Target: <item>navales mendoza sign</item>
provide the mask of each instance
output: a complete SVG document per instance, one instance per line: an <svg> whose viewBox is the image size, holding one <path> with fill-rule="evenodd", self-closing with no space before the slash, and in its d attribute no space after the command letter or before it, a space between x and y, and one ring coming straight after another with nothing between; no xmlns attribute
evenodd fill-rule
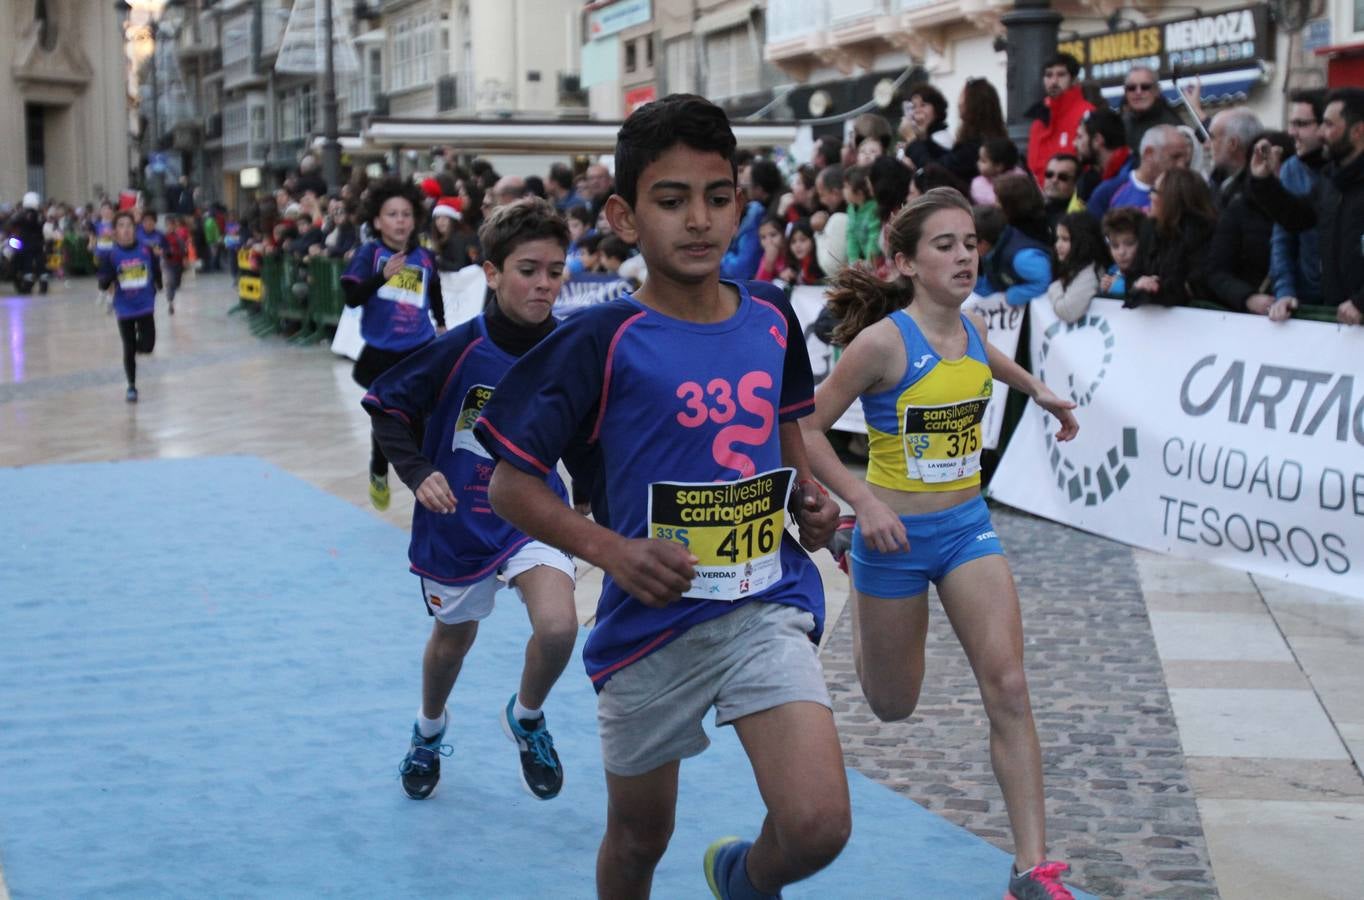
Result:
<svg viewBox="0 0 1364 900"><path fill-rule="evenodd" d="M1046 303L1030 304L1033 370L1056 392L1077 402L1080 436L1064 445L1053 440L1056 422L1031 403L992 480L991 496L1009 505L1134 545L1278 577L1364 599L1364 331L1309 320L1274 324L1262 317L1189 309L1122 309L1117 301L1095 300L1085 318L1071 326L1059 320Z"/></svg>

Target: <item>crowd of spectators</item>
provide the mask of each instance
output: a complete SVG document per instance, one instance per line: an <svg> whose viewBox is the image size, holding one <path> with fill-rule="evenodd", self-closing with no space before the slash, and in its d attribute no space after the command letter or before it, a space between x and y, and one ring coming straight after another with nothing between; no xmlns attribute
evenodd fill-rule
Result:
<svg viewBox="0 0 1364 900"><path fill-rule="evenodd" d="M949 102L939 89L924 81L904 88L904 116L897 126L871 112L852 120L844 141L827 135L816 142L809 163L741 151L737 178L747 206L721 269L724 277L816 285L848 265L863 265L889 277L883 238L887 222L909 199L935 187L954 188L974 204L981 251L979 294L1003 293L1011 305L1048 297L1063 319L1076 320L1095 296L1119 298L1129 307L1213 302L1231 310L1283 320L1302 305L1332 308L1341 323L1359 323L1364 300L1364 88L1292 93L1286 132L1268 128L1246 106L1230 106L1205 119L1196 88L1177 105L1166 99L1156 72L1141 65L1129 70L1117 109L1077 79L1078 62L1063 52L1046 61L1040 73L1044 97L1033 109L1026 147L1010 140L998 92L986 78L969 78L956 100L957 127L949 129ZM429 170L413 178L427 199L421 240L446 272L482 262L477 230L490 209L528 195L547 199L565 216L570 229L569 278L621 278L637 286L647 275L634 248L611 231L601 211L613 187L608 167L596 162L578 171L558 162L543 177L504 175L482 158L465 165L437 148ZM235 265L237 248L283 254L301 262L317 254L344 261L370 234L359 212L368 181L362 169L330 196L311 155L237 222L219 205L200 206L187 182L167 196L172 212L158 220L161 250L176 265L211 269ZM53 202L18 211L0 207L0 226L38 218L48 249L82 247L89 253L69 253L63 264L78 275L107 229L114 202L79 206Z"/></svg>
<svg viewBox="0 0 1364 900"><path fill-rule="evenodd" d="M885 224L909 199L934 187L953 187L975 205L981 260L978 294L1003 293L1011 305L1049 297L1061 318L1076 321L1096 296L1121 299L1126 306L1212 304L1281 321L1302 305L1329 307L1341 323L1358 323L1364 299L1364 88L1293 92L1287 131L1268 128L1245 105L1226 106L1207 118L1197 88L1186 89L1178 104L1166 99L1156 72L1142 65L1129 70L1117 109L1077 80L1078 62L1063 52L1048 60L1040 73L1045 96L1034 109L1026 147L1009 139L998 94L986 79L969 79L957 100L959 127L949 136L949 102L935 86L922 82L905 88L904 117L897 128L874 113L853 120L846 143L825 136L817 143L811 165L801 166L781 185L776 165L764 159L744 160L739 173L750 203L726 264L726 276L805 284L856 263L890 276L884 248ZM790 251L796 234L813 236L814 266L794 267Z"/></svg>

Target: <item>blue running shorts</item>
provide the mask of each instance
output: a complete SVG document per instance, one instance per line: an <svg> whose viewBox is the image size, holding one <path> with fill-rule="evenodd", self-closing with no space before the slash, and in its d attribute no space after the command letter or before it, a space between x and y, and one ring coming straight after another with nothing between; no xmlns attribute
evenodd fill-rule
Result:
<svg viewBox="0 0 1364 900"><path fill-rule="evenodd" d="M901 516L910 545L909 552L880 553L870 547L863 539L860 526L854 528L849 554L852 560L851 574L853 586L862 594L884 598L900 598L917 596L926 592L929 582L935 583L960 565L981 557L1005 554L993 526L985 499L978 497L945 510L926 514Z"/></svg>

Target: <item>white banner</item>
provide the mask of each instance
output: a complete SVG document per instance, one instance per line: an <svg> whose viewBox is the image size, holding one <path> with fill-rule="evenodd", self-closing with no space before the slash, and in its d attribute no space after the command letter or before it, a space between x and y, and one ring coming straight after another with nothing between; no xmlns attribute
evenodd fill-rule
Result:
<svg viewBox="0 0 1364 900"><path fill-rule="evenodd" d="M814 333L814 324L825 304L825 288L816 286L801 286L793 289L790 301L803 330L816 386L827 378L839 355L839 350L821 341ZM1002 292L985 298L972 294L963 305L964 312L976 311L985 318L989 326L989 342L1011 359L1015 357L1026 311L1026 306L1009 307ZM986 449L998 446L1008 391L1003 383L997 381L982 424L982 436ZM866 434L866 423L860 401L856 401L833 426L835 430Z"/></svg>
<svg viewBox="0 0 1364 900"><path fill-rule="evenodd" d="M994 476L989 492L996 499L1029 512L1137 546L1276 577L1364 599L1364 330L1298 319L1277 325L1257 316L1190 309L1122 309L1118 301L1096 300L1086 316L1072 326L1060 321L1045 303L1032 304L1031 348L1034 372L1058 394L1078 402L1079 437L1063 445L1052 438L1057 423L1031 403Z"/></svg>

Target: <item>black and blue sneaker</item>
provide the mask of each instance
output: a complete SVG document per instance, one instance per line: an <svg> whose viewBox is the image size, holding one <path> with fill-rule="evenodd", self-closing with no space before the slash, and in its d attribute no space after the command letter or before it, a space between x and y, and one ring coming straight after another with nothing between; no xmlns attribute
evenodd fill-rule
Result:
<svg viewBox="0 0 1364 900"><path fill-rule="evenodd" d="M428 798L434 790L440 778L440 760L442 756L448 757L454 752L452 747L442 743L445 729L430 738L423 737L414 723L409 750L399 768L403 789L410 798L420 800Z"/></svg>
<svg viewBox="0 0 1364 900"><path fill-rule="evenodd" d="M514 718L513 711L516 697L514 693L501 716L504 733L518 746L523 785L532 796L542 800L552 799L560 792L563 782L563 771L543 714L538 720L519 720Z"/></svg>

